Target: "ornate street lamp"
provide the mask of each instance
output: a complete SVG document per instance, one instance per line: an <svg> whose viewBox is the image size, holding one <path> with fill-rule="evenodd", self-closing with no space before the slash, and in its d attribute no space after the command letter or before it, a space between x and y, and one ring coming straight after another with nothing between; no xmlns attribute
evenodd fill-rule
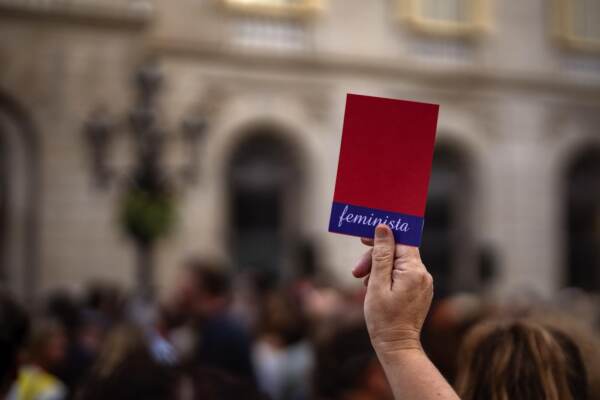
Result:
<svg viewBox="0 0 600 400"><path fill-rule="evenodd" d="M138 257L137 268L137 280L139 295L146 301L153 297L154 248L157 240L169 232L175 220L175 191L180 183L192 184L196 182L199 165L199 157L198 146L204 134L206 126L204 115L197 115L184 119L181 125L182 136L188 155L187 165L177 171L168 171L164 164L164 155L169 135L158 126L157 96L163 80L157 64L149 61L139 69L135 77L135 85L137 92L137 100L128 115L128 128L134 147L135 162L130 171L112 171L108 162L115 136L120 131L102 107L91 113L85 125L84 131L88 147L93 175L97 185L104 188L118 176L124 176L119 213L121 225L135 243Z"/></svg>

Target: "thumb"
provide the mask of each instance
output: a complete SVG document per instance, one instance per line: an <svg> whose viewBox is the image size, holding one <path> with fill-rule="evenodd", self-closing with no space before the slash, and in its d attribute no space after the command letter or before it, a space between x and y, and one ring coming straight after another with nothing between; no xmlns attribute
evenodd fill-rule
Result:
<svg viewBox="0 0 600 400"><path fill-rule="evenodd" d="M395 244L393 235L390 229L387 225L381 224L377 226L375 231L374 246L372 253L372 263L371 276L369 281L369 285L373 285L384 288L390 288L392 280L392 273L394 258Z"/></svg>

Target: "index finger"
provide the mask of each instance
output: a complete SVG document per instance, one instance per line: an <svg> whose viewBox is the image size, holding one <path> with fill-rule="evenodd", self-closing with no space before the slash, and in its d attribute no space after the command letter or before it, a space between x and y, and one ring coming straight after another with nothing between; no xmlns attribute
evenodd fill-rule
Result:
<svg viewBox="0 0 600 400"><path fill-rule="evenodd" d="M373 238L361 237L361 242L365 245L373 247L374 245L374 240Z"/></svg>
<svg viewBox="0 0 600 400"><path fill-rule="evenodd" d="M360 259L354 268L353 267L352 274L357 278L361 278L369 275L371 271L371 265L372 253L373 249L369 249Z"/></svg>

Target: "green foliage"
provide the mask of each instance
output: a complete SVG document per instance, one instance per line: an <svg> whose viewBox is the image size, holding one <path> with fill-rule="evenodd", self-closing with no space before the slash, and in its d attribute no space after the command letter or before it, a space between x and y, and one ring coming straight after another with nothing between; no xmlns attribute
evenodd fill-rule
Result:
<svg viewBox="0 0 600 400"><path fill-rule="evenodd" d="M167 193L152 193L135 188L132 188L123 196L120 209L120 222L125 232L133 238L137 243L148 244L166 235L171 231L176 219L176 212L175 201L171 195Z"/></svg>

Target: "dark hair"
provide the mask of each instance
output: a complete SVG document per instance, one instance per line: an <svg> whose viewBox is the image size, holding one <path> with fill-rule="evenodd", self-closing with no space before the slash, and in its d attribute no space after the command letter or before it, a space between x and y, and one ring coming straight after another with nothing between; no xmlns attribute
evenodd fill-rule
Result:
<svg viewBox="0 0 600 400"><path fill-rule="evenodd" d="M126 296L119 286L108 282L96 281L89 284L86 290L84 301L84 306L89 310L91 310L101 315L105 323L117 323L123 320L126 307Z"/></svg>
<svg viewBox="0 0 600 400"><path fill-rule="evenodd" d="M5 292L0 289L0 399L5 391L12 383L16 377L18 366L18 358L19 352L27 340L30 326L28 316L24 309Z"/></svg>
<svg viewBox="0 0 600 400"><path fill-rule="evenodd" d="M49 295L46 302L46 312L47 316L58 321L65 330L65 333L71 338L76 334L81 325L81 313L79 305L73 297L67 292L63 290L57 290Z"/></svg>
<svg viewBox="0 0 600 400"><path fill-rule="evenodd" d="M267 400L266 395L260 393L253 383L233 376L221 370L211 368L195 367L182 368L178 384L178 398L185 398L191 400L236 400L240 399L251 400Z"/></svg>
<svg viewBox="0 0 600 400"><path fill-rule="evenodd" d="M566 335L529 320L503 321L494 320L482 323L474 327L465 338L459 359L459 369L457 381L457 389L462 400L585 400L587 396L587 381L585 368L577 345Z"/></svg>
<svg viewBox="0 0 600 400"><path fill-rule="evenodd" d="M199 286L201 290L212 296L225 296L230 293L231 285L231 279L227 265L213 260L193 259L187 262L187 268L192 274L195 280L195 283Z"/></svg>
<svg viewBox="0 0 600 400"><path fill-rule="evenodd" d="M274 290L262 297L262 304L260 316L260 333L274 335L280 338L286 346L291 345L305 338L308 332L308 322L306 317L301 308L300 304L291 297L288 292L281 290Z"/></svg>
<svg viewBox="0 0 600 400"><path fill-rule="evenodd" d="M363 323L356 323L349 326L341 327L328 339L318 345L316 357L317 364L314 376L315 395L320 399L334 399L342 397L346 393L356 390L364 384L364 378L370 365L376 358L366 327Z"/></svg>

